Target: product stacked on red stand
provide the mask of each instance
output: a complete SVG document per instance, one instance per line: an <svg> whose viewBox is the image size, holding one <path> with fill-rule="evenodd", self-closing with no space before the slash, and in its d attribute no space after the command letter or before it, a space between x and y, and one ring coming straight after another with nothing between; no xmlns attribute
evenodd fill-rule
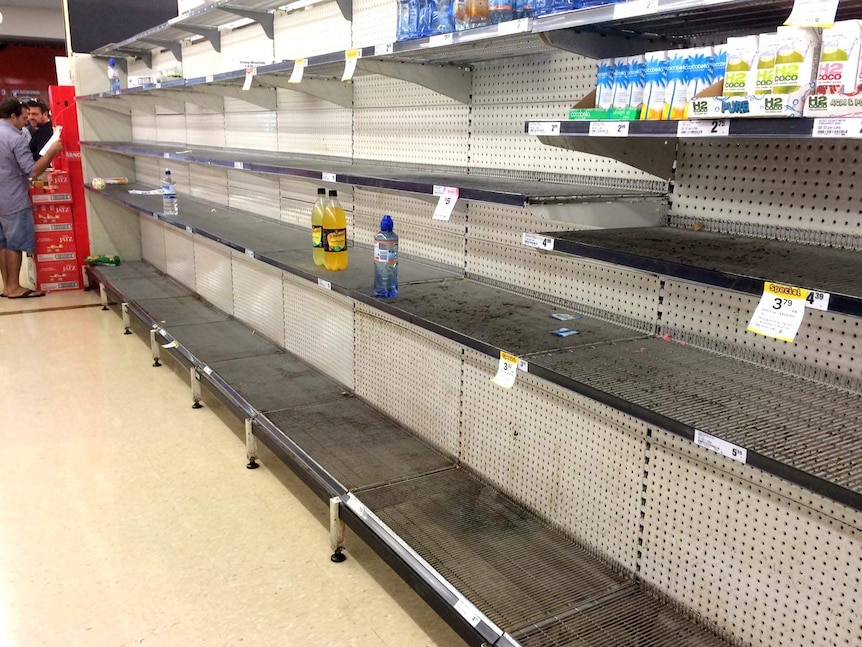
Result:
<svg viewBox="0 0 862 647"><path fill-rule="evenodd" d="M30 195L34 213L36 246L35 251L37 286L39 290L52 291L81 289L83 285L80 264L77 259L70 177L68 172L54 169L48 171L31 183Z"/></svg>

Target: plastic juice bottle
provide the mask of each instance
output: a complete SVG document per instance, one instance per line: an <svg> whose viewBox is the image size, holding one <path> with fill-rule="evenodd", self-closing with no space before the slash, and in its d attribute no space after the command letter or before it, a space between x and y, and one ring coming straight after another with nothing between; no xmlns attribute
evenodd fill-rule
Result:
<svg viewBox="0 0 862 647"><path fill-rule="evenodd" d="M324 252L322 240L323 217L326 204L326 189L322 188L318 188L317 192L318 196L317 200L313 206L311 217L312 229L312 236L313 258L315 265L320 266L324 266Z"/></svg>
<svg viewBox="0 0 862 647"><path fill-rule="evenodd" d="M346 216L343 208L337 200L337 191L331 189L329 193L330 199L325 208L322 220L322 227L324 258L324 265L326 269L332 271L344 270L348 267L347 232Z"/></svg>

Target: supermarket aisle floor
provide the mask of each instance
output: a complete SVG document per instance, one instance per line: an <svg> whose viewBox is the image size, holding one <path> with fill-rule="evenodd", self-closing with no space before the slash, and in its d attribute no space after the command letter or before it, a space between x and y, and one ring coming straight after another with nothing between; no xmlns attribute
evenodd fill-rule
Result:
<svg viewBox="0 0 862 647"><path fill-rule="evenodd" d="M348 561L337 566L329 561L328 508L262 447L262 469L246 471L241 425L208 398L206 408L193 411L186 381L168 366L152 369L148 346L137 336L123 336L119 316L99 310L94 293L53 293L44 298L13 301L0 299L0 584L0 647L181 646L382 646L464 645L453 631L361 541L347 533Z"/></svg>

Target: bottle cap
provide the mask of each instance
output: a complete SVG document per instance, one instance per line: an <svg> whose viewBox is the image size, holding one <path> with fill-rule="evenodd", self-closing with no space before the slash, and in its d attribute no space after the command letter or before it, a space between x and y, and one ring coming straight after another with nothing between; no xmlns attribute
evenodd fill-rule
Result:
<svg viewBox="0 0 862 647"><path fill-rule="evenodd" d="M170 175L171 173L170 169L165 169L165 173L166 175Z"/></svg>
<svg viewBox="0 0 862 647"><path fill-rule="evenodd" d="M326 189L324 188L318 188L317 190L317 194L320 195L325 195L326 193Z"/></svg>
<svg viewBox="0 0 862 647"><path fill-rule="evenodd" d="M329 192L329 196L332 197L337 197L337 190L330 190Z"/></svg>
<svg viewBox="0 0 862 647"><path fill-rule="evenodd" d="M114 58L112 57L113 58L109 58L108 65L113 67L114 66L116 65L116 62Z"/></svg>
<svg viewBox="0 0 862 647"><path fill-rule="evenodd" d="M390 215L384 215L381 221L380 226L381 231L392 231L394 226L392 219Z"/></svg>

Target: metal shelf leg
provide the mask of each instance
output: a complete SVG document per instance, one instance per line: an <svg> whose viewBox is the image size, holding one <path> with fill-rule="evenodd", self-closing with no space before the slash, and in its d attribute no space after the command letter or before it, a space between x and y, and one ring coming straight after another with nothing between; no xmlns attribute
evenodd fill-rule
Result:
<svg viewBox="0 0 862 647"><path fill-rule="evenodd" d="M200 403L201 397L200 377L195 367L191 367L190 370L191 381L190 379L193 402L193 409L199 409L204 406Z"/></svg>
<svg viewBox="0 0 862 647"><path fill-rule="evenodd" d="M153 363L153 367L161 367L160 358L160 345L156 338L156 330L152 329L150 332L150 343L152 356L154 361Z"/></svg>
<svg viewBox="0 0 862 647"><path fill-rule="evenodd" d="M131 325L129 313L128 304L124 302L121 305L122 316L123 324L125 329L124 334L127 335L131 335L130 326Z"/></svg>
<svg viewBox="0 0 862 647"><path fill-rule="evenodd" d="M247 469L257 469L260 465L256 462L258 457L258 447L257 440L253 433L253 418L245 418L245 430L248 465L246 465Z"/></svg>
<svg viewBox="0 0 862 647"><path fill-rule="evenodd" d="M344 546L344 524L340 517L339 510L340 512L341 499L333 496L330 500L330 529L331 545L333 552L330 558L332 562L341 563L347 559L343 552Z"/></svg>

